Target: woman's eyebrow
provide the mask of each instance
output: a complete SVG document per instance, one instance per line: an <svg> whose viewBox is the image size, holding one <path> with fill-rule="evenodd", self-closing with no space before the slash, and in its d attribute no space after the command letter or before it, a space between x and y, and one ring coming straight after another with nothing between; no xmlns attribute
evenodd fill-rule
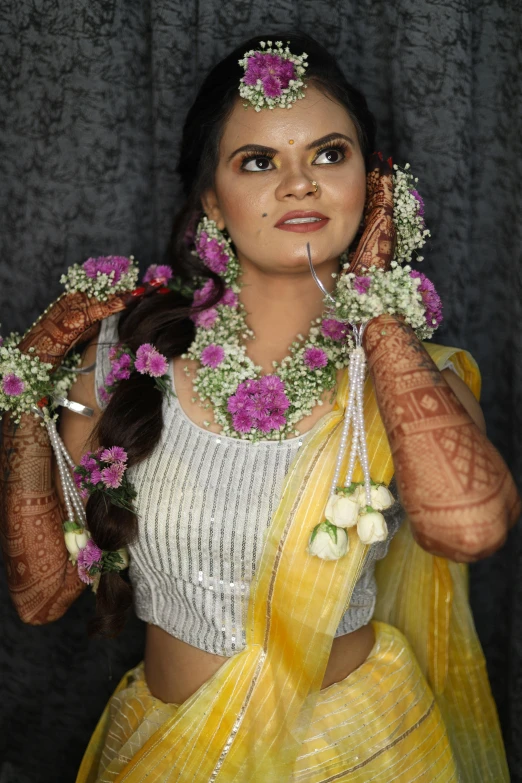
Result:
<svg viewBox="0 0 522 783"><path fill-rule="evenodd" d="M275 154L279 151L274 148L256 144L248 144L240 147L233 151L228 157L227 162L228 162L236 155L241 152L246 151L252 152L261 155L265 153ZM331 141L342 138L349 142L353 146L355 146L353 139L346 135L341 133L331 133L309 143L305 149L308 150L321 146Z"/></svg>

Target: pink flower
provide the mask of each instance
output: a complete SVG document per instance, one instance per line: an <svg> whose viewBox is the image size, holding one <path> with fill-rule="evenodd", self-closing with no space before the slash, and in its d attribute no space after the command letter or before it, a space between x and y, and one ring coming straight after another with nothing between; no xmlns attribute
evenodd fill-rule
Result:
<svg viewBox="0 0 522 783"><path fill-rule="evenodd" d="M200 257L208 268L218 274L222 274L226 271L229 259L224 247L223 243L219 243L217 239L209 237L206 231L202 231L197 241L196 246L197 252Z"/></svg>
<svg viewBox="0 0 522 783"><path fill-rule="evenodd" d="M2 389L6 395L16 397L21 395L25 389L25 385L24 381L14 374L11 373L6 375L3 379L2 384Z"/></svg>
<svg viewBox="0 0 522 783"><path fill-rule="evenodd" d="M98 386L98 394L100 398L100 400L106 404L108 404L110 400L111 396L107 391L104 386L100 386L99 388Z"/></svg>
<svg viewBox="0 0 522 783"><path fill-rule="evenodd" d="M358 294L366 294L371 284L371 278L366 276L360 276L353 279L353 285Z"/></svg>
<svg viewBox="0 0 522 783"><path fill-rule="evenodd" d="M173 272L170 266L164 265L160 265L152 264L147 269L143 278L143 282L145 283L155 279L160 280L165 283L173 277Z"/></svg>
<svg viewBox="0 0 522 783"><path fill-rule="evenodd" d="M97 461L93 457L91 452L88 452L81 456L80 465L90 472L97 467Z"/></svg>
<svg viewBox="0 0 522 783"><path fill-rule="evenodd" d="M304 353L304 362L309 369L313 370L325 367L328 363L328 356L323 349L315 347L308 347Z"/></svg>
<svg viewBox="0 0 522 783"><path fill-rule="evenodd" d="M101 478L106 487L115 489L121 486L122 481L126 466L120 462L115 462L110 465L101 471Z"/></svg>
<svg viewBox="0 0 522 783"><path fill-rule="evenodd" d="M214 324L218 314L216 308L211 308L201 312L191 317L196 325L201 327L207 329L211 328Z"/></svg>
<svg viewBox="0 0 522 783"><path fill-rule="evenodd" d="M238 432L247 433L251 430L254 424L253 418L245 411L240 411L233 415L233 423L234 429L238 431Z"/></svg>
<svg viewBox="0 0 522 783"><path fill-rule="evenodd" d="M324 319L321 325L321 329L323 336L339 342L345 339L349 331L349 326L335 319Z"/></svg>
<svg viewBox="0 0 522 783"><path fill-rule="evenodd" d="M153 344L143 344L137 349L136 356L135 369L142 374L147 374L153 377L160 377L166 373L168 368L168 360L154 348Z"/></svg>
<svg viewBox="0 0 522 783"><path fill-rule="evenodd" d="M100 274L104 274L109 275L113 272L112 285L116 285L121 278L122 274L126 273L130 266L130 259L125 257L113 256L90 258L83 264L83 268L87 276L94 279Z"/></svg>
<svg viewBox="0 0 522 783"><path fill-rule="evenodd" d="M227 288L223 296L217 304L229 306L233 308L238 306L238 296L231 288Z"/></svg>
<svg viewBox="0 0 522 783"><path fill-rule="evenodd" d="M108 356L111 361L111 362L116 359L121 346L122 345L118 344L113 346L109 349Z"/></svg>
<svg viewBox="0 0 522 783"><path fill-rule="evenodd" d="M128 458L127 452L122 447L116 446L111 447L111 448L103 450L100 456L101 461L109 463L117 462L121 462L126 463Z"/></svg>
<svg viewBox="0 0 522 783"><path fill-rule="evenodd" d="M284 391L284 383L280 378L275 376L264 376L257 380L251 379L241 383L237 388L235 394L230 396L227 403L227 409L232 415L233 427L240 432L249 432L252 427L263 433L267 433L284 425L286 421L284 414L290 403Z"/></svg>
<svg viewBox="0 0 522 783"><path fill-rule="evenodd" d="M95 485L99 484L102 480L102 475L101 471L97 466L91 473L88 480L92 483L91 484Z"/></svg>
<svg viewBox="0 0 522 783"><path fill-rule="evenodd" d="M90 573L90 568L95 567L101 570L103 553L101 549L89 538L85 547L79 551L77 560L78 572L79 577L85 584L92 584L94 580Z"/></svg>
<svg viewBox="0 0 522 783"><path fill-rule="evenodd" d="M290 61L283 58L275 54L256 52L254 55L248 58L244 79L245 84L253 86L257 84L258 80L261 80L265 96L274 98L278 97L282 94L282 90L288 88L290 80L296 80L294 64Z"/></svg>
<svg viewBox="0 0 522 783"><path fill-rule="evenodd" d="M200 359L201 359L201 364L208 366L214 369L222 362L225 356L224 349L220 345L210 344L202 351Z"/></svg>
<svg viewBox="0 0 522 783"><path fill-rule="evenodd" d="M155 378L160 377L166 374L168 369L168 362L165 356L156 351L149 357L149 363L148 372L150 376Z"/></svg>
<svg viewBox="0 0 522 783"><path fill-rule="evenodd" d="M437 292L433 283L422 273L416 270L410 271L410 277L416 279L421 279L418 288L420 292L426 309L425 316L427 324L431 327L438 327L443 320L442 309L442 302Z"/></svg>
<svg viewBox="0 0 522 783"><path fill-rule="evenodd" d="M212 279L208 279L205 283L201 289L197 289L194 293L193 302L193 306L196 307L203 306L209 302L215 294L216 288L214 281Z"/></svg>

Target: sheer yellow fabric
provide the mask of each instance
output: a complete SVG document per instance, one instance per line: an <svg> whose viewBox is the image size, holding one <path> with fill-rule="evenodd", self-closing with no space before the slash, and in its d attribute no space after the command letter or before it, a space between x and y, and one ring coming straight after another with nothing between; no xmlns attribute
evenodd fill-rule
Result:
<svg viewBox="0 0 522 783"><path fill-rule="evenodd" d="M327 766L330 772L314 777L301 756L315 721L325 720L324 692L319 692L336 628L357 581L367 550L351 528L349 555L335 562L310 557L305 550L311 528L322 518L336 459L348 386L346 375L340 385L334 410L320 420L287 475L281 501L270 526L261 561L252 587L246 631L247 648L232 658L181 707L152 702L142 715L126 701L118 708L127 721L134 714L134 751L128 743L109 763L100 780L133 783L140 781L215 781L227 783L303 780L369 780L343 761L346 750L352 748L347 739ZM456 780L451 752L440 718L441 711L450 733L452 749L463 781L508 781L496 714L466 598L465 569L423 552L414 542L405 524L379 572L379 605L376 617L402 630L411 643L440 707L440 713L412 655L409 675L403 667L395 675L398 689L410 696L410 707L396 716L402 726L413 720L408 732L412 765L433 753L433 777L411 776L411 771L398 772L394 779L408 783L412 780ZM365 386L365 414L372 479L389 483L394 467L370 380ZM378 718L370 731L360 726L360 770L373 763L376 777L390 767L390 753L406 754L394 745L394 735L376 740ZM107 710L101 719L84 758L77 782L91 783L97 779L98 763L108 738L117 730L118 717ZM470 356L455 349L426 346L440 368L449 357L473 391L478 394L478 371ZM343 685L361 689L357 699L369 699L366 710L380 704L376 692L369 698L366 679L361 680L361 667ZM395 630L379 624L381 634L395 635L397 650L410 647ZM347 724L358 714L342 689ZM388 670L380 647L381 680ZM414 715L425 704L424 719ZM121 688L129 687L129 679L122 681ZM431 740L438 750L428 748Z"/></svg>

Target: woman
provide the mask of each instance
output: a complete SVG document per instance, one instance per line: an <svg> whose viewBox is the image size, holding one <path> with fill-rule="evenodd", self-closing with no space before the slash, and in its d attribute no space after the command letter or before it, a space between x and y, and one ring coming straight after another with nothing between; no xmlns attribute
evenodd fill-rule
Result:
<svg viewBox="0 0 522 783"><path fill-rule="evenodd" d="M323 312L323 295L309 272L307 241L318 280L332 293L345 250L355 250L364 222L368 166L374 143L374 121L361 94L348 85L330 56L309 37L284 35L305 84L289 110L255 96L260 76L265 98L275 96L285 60L271 60L267 71L249 73L247 52L259 65L268 51L259 37L240 46L210 72L188 115L178 164L187 200L174 228L170 262L178 279L177 290L136 297L121 315L107 319L83 355L84 366L97 362L96 374L79 375L69 398L95 410L94 421L63 410L61 436L77 464L87 447L124 447L136 496L136 515L93 493L87 505L88 524L95 544L108 552L129 545L135 606L148 625L144 664L125 677L101 719L84 758L77 781L456 780L508 780L497 721L466 601L462 565L500 547L520 505L509 471L485 437L484 421L477 402L478 381L473 360L462 351L430 346L429 353L399 316L380 316L370 320L363 337L373 383L365 386L365 417L371 479L389 486L394 473L415 542L396 502L386 513L388 540L376 534L368 545L350 528L348 556L331 561L315 557L309 531L321 520L336 463L344 475L349 457L338 457L348 399L347 359L339 354L339 334L307 356L307 369L284 376L288 346L315 327ZM171 390L162 395L153 377L134 372L120 384L104 381L119 342L137 355L144 345L172 361ZM117 633L130 600L130 589L117 570L100 576L96 630ZM296 387L294 408L278 387L269 388L273 405L251 412L259 400L246 383L253 365L261 370L255 382L281 371L289 398ZM335 356L334 374L310 391L301 377L321 366ZM236 355L208 339L221 329L241 328ZM227 392L211 386L228 360L231 367ZM376 623L374 567L379 559L381 570ZM368 257L360 250L349 262L357 272ZM246 325L239 320L238 302L246 308ZM361 482L364 473L356 464L354 478ZM158 268L156 275L164 283L169 274ZM218 253L230 247L228 262Z"/></svg>

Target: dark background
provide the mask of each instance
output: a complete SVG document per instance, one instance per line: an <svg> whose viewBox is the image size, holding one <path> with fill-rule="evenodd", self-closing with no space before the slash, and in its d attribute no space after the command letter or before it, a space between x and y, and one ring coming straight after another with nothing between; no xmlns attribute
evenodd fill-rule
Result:
<svg viewBox="0 0 522 783"><path fill-rule="evenodd" d="M435 282L445 305L445 321L436 340L470 349L482 369L484 385L482 401L491 438L522 485L521 418L522 414L521 309L521 201L522 155L521 2L502 0L262 0L1 0L0 9L0 317L3 332L25 329L60 291L59 278L68 265L96 254L134 254L142 266L161 261L172 215L179 204L180 189L174 172L183 117L207 68L244 38L294 26L314 35L335 54L349 79L364 90L378 119L380 148L400 163L409 161L418 177L432 236L422 268ZM26 627L16 618L0 571L0 783L71 783L92 729L119 677L142 656L143 630L137 620L114 642L88 642L84 628L93 606L93 595L85 594L60 621L48 627ZM514 782L522 780L522 583L521 529L516 527L503 550L471 568L471 599L504 732Z"/></svg>

